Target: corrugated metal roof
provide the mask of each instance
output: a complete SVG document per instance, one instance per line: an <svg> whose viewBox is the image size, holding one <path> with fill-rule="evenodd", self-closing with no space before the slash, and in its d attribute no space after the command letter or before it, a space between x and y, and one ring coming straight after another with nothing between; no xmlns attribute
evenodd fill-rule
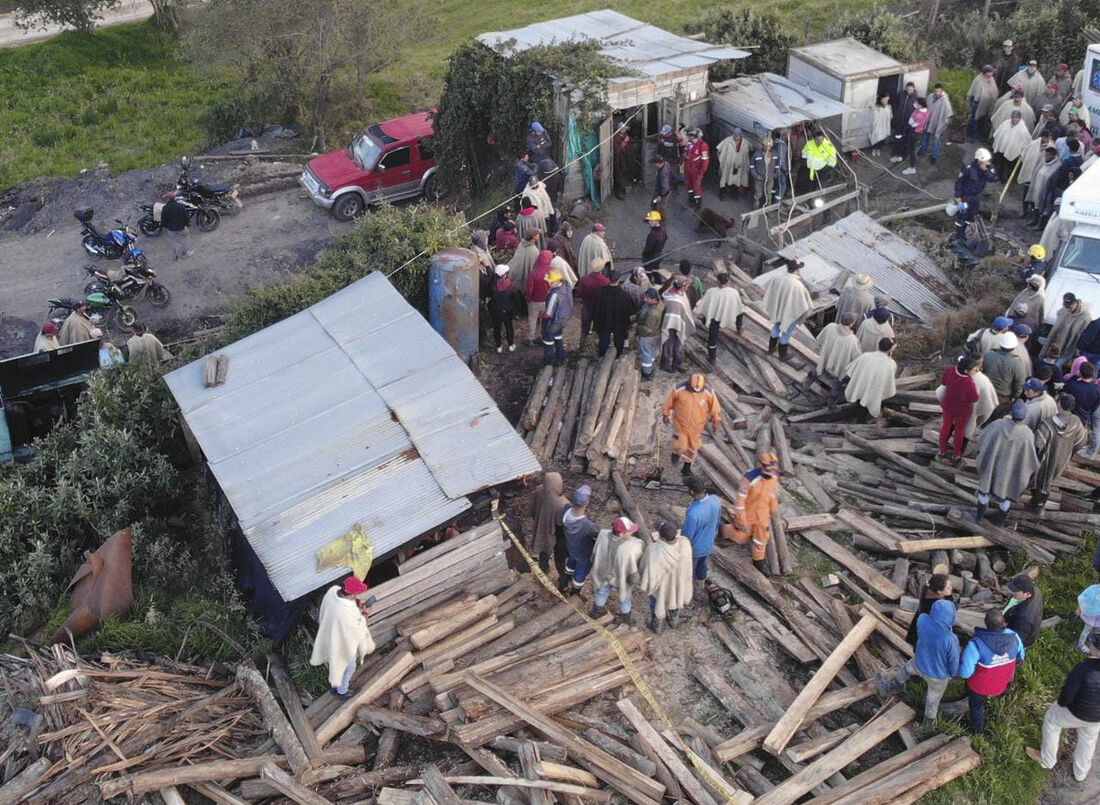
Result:
<svg viewBox="0 0 1100 805"><path fill-rule="evenodd" d="M807 120L814 121L845 114L854 111L845 104L827 97L776 74L765 73L758 75L738 77L715 85L709 95L713 117L748 130L770 131L779 128L787 128ZM775 93L788 109L785 113L776 104L765 88L761 78L767 81ZM752 120L757 126L746 126L745 119Z"/></svg>
<svg viewBox="0 0 1100 805"><path fill-rule="evenodd" d="M605 55L647 76L653 77L696 67L703 67L720 60L748 58L749 53L729 46L714 45L680 36L607 9L537 23L508 31L482 33L477 40L499 52L522 51L537 45L561 44L569 41L596 40L607 42L601 50Z"/></svg>
<svg viewBox="0 0 1100 805"><path fill-rule="evenodd" d="M905 71L902 63L850 37L816 43L789 49L789 59L800 58L838 77L848 77L897 74Z"/></svg>
<svg viewBox="0 0 1100 805"><path fill-rule="evenodd" d="M813 253L835 268L837 276L844 268L856 273L868 273L872 278L877 292L890 295L893 305L926 323L951 309L949 299L958 297L960 293L943 270L923 252L888 230L862 212L855 212L835 223L812 233L778 252L785 257L799 258Z"/></svg>
<svg viewBox="0 0 1100 805"><path fill-rule="evenodd" d="M229 378L223 386L204 389L202 359L166 375L166 381L254 550L283 598L290 601L345 573L340 567L316 573L315 551L362 523L380 556L451 519L469 507L467 494L539 470L539 463L453 349L405 301L381 273L374 273L310 308L219 351L230 358Z"/></svg>

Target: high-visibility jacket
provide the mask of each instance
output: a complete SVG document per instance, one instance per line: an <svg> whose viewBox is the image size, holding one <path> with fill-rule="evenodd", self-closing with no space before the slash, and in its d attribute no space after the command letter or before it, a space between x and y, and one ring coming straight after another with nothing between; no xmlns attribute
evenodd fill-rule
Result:
<svg viewBox="0 0 1100 805"><path fill-rule="evenodd" d="M835 167L837 163L837 152L835 147L826 137L819 145L815 139L810 139L803 148L802 155L809 169L811 180L816 178L817 172L827 167Z"/></svg>

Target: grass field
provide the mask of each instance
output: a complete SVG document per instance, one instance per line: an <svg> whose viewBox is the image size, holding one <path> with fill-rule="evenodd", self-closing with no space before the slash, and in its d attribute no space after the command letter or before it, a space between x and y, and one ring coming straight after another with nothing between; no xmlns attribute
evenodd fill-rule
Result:
<svg viewBox="0 0 1100 805"><path fill-rule="evenodd" d="M192 153L204 144L199 118L214 99L191 68L174 58L175 39L165 37L148 22L113 26L91 35L69 32L43 43L0 50L0 148L0 188L44 176L69 176L105 160L113 172L154 165L185 153Z"/></svg>

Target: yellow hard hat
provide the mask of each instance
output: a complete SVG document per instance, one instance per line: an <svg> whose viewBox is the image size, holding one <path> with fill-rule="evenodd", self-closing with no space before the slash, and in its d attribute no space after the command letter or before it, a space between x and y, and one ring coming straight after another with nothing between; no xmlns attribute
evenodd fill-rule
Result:
<svg viewBox="0 0 1100 805"><path fill-rule="evenodd" d="M554 269L548 273L547 280L549 283L562 282L564 278L562 273L560 270Z"/></svg>
<svg viewBox="0 0 1100 805"><path fill-rule="evenodd" d="M660 222L662 219L661 213L656 210L650 210L645 217L646 222L650 222L655 221Z"/></svg>
<svg viewBox="0 0 1100 805"><path fill-rule="evenodd" d="M1040 244L1034 244L1028 248L1028 256L1037 260L1042 260L1046 259L1046 250L1044 246Z"/></svg>

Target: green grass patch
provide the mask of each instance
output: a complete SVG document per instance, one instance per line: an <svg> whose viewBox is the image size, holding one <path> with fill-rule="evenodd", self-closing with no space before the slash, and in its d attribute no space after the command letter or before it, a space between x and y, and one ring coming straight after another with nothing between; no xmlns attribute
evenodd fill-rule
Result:
<svg viewBox="0 0 1100 805"><path fill-rule="evenodd" d="M91 35L70 31L42 43L0 50L0 84L5 90L0 99L0 188L41 177L69 176L105 160L114 173L154 165L200 149L205 144L200 119L217 97L217 91L203 85L194 69L175 58L176 40L146 22L107 27Z"/></svg>

